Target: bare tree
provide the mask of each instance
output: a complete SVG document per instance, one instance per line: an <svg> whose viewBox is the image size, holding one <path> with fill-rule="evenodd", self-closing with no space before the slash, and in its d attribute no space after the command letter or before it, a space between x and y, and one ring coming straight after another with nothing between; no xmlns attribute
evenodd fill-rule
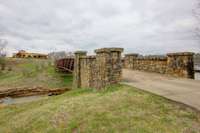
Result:
<svg viewBox="0 0 200 133"><path fill-rule="evenodd" d="M74 57L74 54L72 52L60 51L58 52L52 52L48 54L49 59L56 60L64 58L67 58L72 57L70 58Z"/></svg>
<svg viewBox="0 0 200 133"><path fill-rule="evenodd" d="M197 5L195 9L194 8L193 13L197 21L197 23L195 31L196 36L198 41L200 42L200 0L197 0ZM194 57L194 61L196 69L199 69L200 67L200 50Z"/></svg>
<svg viewBox="0 0 200 133"><path fill-rule="evenodd" d="M3 39L0 39L0 57L5 57L6 55L5 49L7 45L7 41Z"/></svg>
<svg viewBox="0 0 200 133"><path fill-rule="evenodd" d="M0 39L0 68L1 66L0 71L3 70L1 71L5 70L6 65L6 61L5 58L6 54L5 50L7 43L7 41L3 39Z"/></svg>
<svg viewBox="0 0 200 133"><path fill-rule="evenodd" d="M195 31L195 34L197 38L196 39L200 41L200 0L196 0L196 4L197 4L194 10L193 9L193 14L197 21L196 20L197 24L196 27L194 31Z"/></svg>

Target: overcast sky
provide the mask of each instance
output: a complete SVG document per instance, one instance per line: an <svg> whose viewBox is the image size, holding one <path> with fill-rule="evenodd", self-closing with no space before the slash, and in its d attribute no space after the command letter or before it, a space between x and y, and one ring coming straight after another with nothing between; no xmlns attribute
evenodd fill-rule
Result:
<svg viewBox="0 0 200 133"><path fill-rule="evenodd" d="M23 49L28 51L37 52L66 51L85 50L92 51L97 48L104 47L121 47L125 48L125 52L130 52L146 54L159 54L177 51L189 51L200 52L200 44L194 33L197 23L192 14L192 10L196 8L196 0L0 0L0 28L1 38L8 39L8 49L14 51Z"/></svg>

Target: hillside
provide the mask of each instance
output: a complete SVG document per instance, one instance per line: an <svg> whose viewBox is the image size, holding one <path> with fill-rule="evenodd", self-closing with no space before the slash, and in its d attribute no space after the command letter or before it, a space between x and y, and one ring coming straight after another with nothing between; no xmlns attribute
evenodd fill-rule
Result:
<svg viewBox="0 0 200 133"><path fill-rule="evenodd" d="M9 58L5 60L7 65L6 70L0 72L0 90L4 89L20 87L27 87L40 86L50 88L70 87L71 87L72 79L72 75L68 75L59 73L56 72L54 67L51 62L52 61L47 60L37 59L17 59Z"/></svg>
<svg viewBox="0 0 200 133"><path fill-rule="evenodd" d="M176 104L161 97L150 94L128 86L120 85L116 85L98 92L91 89L80 89L71 91L59 96L50 97L39 101L23 104L4 107L0 111L0 133L25 133L29 132L36 133L71 133L82 132L86 133L101 132L99 133L124 132L149 133L161 132L159 133L191 133L198 133L200 126L200 114L185 106Z"/></svg>

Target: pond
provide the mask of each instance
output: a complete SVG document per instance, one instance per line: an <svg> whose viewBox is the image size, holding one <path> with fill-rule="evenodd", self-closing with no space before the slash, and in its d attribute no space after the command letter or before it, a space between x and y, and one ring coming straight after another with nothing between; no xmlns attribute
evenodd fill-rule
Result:
<svg viewBox="0 0 200 133"><path fill-rule="evenodd" d="M15 98L8 97L1 99L0 100L0 104L7 105L17 104L30 102L39 100L47 98L49 96L27 96L29 97L25 97Z"/></svg>
<svg viewBox="0 0 200 133"><path fill-rule="evenodd" d="M195 72L195 78L196 80L200 80L200 72ZM195 64L194 68L196 69L194 70L200 70L200 64Z"/></svg>
<svg viewBox="0 0 200 133"><path fill-rule="evenodd" d="M196 72L195 75L195 80L200 80L200 73L198 72Z"/></svg>

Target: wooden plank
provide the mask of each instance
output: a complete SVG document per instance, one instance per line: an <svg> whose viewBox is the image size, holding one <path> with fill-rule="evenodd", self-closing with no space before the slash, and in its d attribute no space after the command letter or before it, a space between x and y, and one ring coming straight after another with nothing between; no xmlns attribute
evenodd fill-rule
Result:
<svg viewBox="0 0 200 133"><path fill-rule="evenodd" d="M63 58L65 59L61 59L57 61L56 60L56 65L57 69L61 71L62 72L73 72L74 66L74 58Z"/></svg>
<svg viewBox="0 0 200 133"><path fill-rule="evenodd" d="M58 67L60 68L70 72L72 72L74 71L67 68L63 67Z"/></svg>

